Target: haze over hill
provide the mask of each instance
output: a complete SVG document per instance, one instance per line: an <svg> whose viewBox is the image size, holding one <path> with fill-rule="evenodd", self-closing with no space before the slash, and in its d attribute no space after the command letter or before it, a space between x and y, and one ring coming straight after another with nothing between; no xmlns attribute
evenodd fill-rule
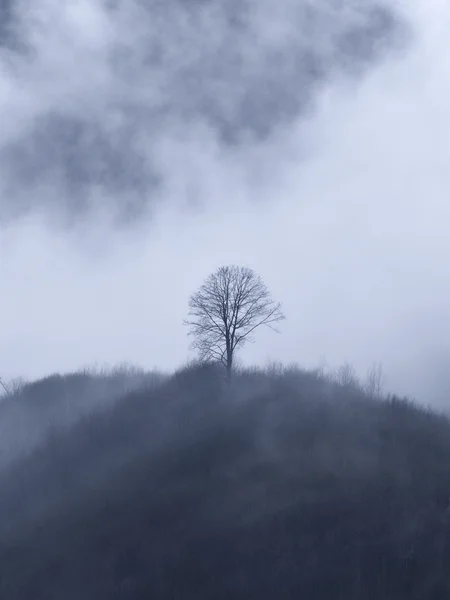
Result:
<svg viewBox="0 0 450 600"><path fill-rule="evenodd" d="M349 600L446 600L450 592L450 420L399 398L370 393L353 380L337 381L320 373L278 366L268 371L239 369L228 386L214 366L196 365L165 377L133 371L97 374L75 373L65 377L53 376L26 386L0 405L0 594L9 600L45 597L49 600L231 599L266 600L306 596L315 600L338 598ZM13 434L30 434L14 442ZM121 387L124 395L114 396Z"/></svg>
<svg viewBox="0 0 450 600"><path fill-rule="evenodd" d="M261 363L270 358L313 366L324 357L332 366L350 360L362 374L375 359L384 362L389 388L416 395L427 402L444 403L450 388L448 374L450 323L448 204L449 171L449 7L445 2L303 1L258 2L138 1L60 3L56 0L9 1L1 2L0 99L2 122L0 137L0 374L7 378L21 375L33 377L90 364L126 360L149 367L172 368L185 360L188 343L181 325L189 295L219 264L247 264L260 272L276 297L282 300L288 320L281 337L262 337L242 355L245 361Z"/></svg>

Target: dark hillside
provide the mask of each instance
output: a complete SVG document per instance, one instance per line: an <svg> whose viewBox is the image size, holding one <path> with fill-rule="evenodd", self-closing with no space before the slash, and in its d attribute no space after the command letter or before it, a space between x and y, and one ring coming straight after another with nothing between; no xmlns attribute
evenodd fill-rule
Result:
<svg viewBox="0 0 450 600"><path fill-rule="evenodd" d="M155 371L148 372L126 365L121 365L113 369L85 370L63 375L54 374L32 382L14 382L2 390L0 406L0 471L13 460L32 451L45 435L55 429L61 429L69 427L94 410L108 407L127 392L144 387L154 387L164 380L164 375Z"/></svg>
<svg viewBox="0 0 450 600"><path fill-rule="evenodd" d="M291 598L359 600L448 600L450 593L450 426L448 419L399 399L374 400L353 386L339 386L314 373L291 370L278 373L242 372L228 389L209 367L182 370L156 388L131 392L118 403L75 424L70 430L52 435L38 450L2 474L0 481L0 596L9 600L44 598L49 600L164 599L258 599Z"/></svg>

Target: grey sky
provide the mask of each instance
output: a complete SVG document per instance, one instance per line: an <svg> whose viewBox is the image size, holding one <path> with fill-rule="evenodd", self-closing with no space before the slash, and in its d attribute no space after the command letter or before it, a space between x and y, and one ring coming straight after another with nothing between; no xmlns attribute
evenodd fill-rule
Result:
<svg viewBox="0 0 450 600"><path fill-rule="evenodd" d="M449 216L450 150L450 9L445 2L418 0L394 3L396 15L368 2L355 1L161 2L123 2L32 0L13 3L10 21L0 27L4 42L0 56L0 220L0 325L0 367L3 377L34 376L88 364L127 360L147 366L173 367L186 359L189 347L182 324L189 294L220 264L234 262L254 267L263 277L288 316L280 336L265 332L242 354L246 361L283 360L314 366L324 357L332 366L348 359L363 373L372 360L382 360L390 386L439 403L450 388L446 366L450 358Z"/></svg>

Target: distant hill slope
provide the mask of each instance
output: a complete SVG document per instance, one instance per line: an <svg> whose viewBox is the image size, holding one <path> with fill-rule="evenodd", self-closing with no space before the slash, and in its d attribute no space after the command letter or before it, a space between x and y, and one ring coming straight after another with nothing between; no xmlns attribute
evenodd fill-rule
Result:
<svg viewBox="0 0 450 600"><path fill-rule="evenodd" d="M151 390L132 392L108 409L87 418L66 431L52 436L43 446L0 476L0 597L15 600L43 598L47 600L184 599L279 599L289 598L361 600L442 600L450 598L450 425L447 419L400 399L374 400L353 386L336 385L317 375L293 369L270 374L255 371L240 373L228 389L209 367L185 369Z"/></svg>
<svg viewBox="0 0 450 600"><path fill-rule="evenodd" d="M25 382L12 386L9 395L2 389L0 405L0 471L13 460L32 451L50 431L71 426L84 416L98 409L108 407L125 393L138 388L155 386L164 379L164 375L157 372L148 372L126 365L120 365L112 369L86 370L63 375L54 374L32 382Z"/></svg>

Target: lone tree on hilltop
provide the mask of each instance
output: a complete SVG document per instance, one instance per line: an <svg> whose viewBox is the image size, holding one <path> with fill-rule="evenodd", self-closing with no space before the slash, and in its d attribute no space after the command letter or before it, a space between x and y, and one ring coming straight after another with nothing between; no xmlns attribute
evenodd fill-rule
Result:
<svg viewBox="0 0 450 600"><path fill-rule="evenodd" d="M208 277L198 291L190 297L188 319L183 323L190 327L189 334L195 338L191 346L198 351L200 360L213 360L221 363L226 369L228 381L231 377L235 350L252 340L252 334L259 327L265 325L276 331L273 325L286 318L282 313L280 303L275 303L261 278L248 268L235 266L223 266Z"/></svg>

